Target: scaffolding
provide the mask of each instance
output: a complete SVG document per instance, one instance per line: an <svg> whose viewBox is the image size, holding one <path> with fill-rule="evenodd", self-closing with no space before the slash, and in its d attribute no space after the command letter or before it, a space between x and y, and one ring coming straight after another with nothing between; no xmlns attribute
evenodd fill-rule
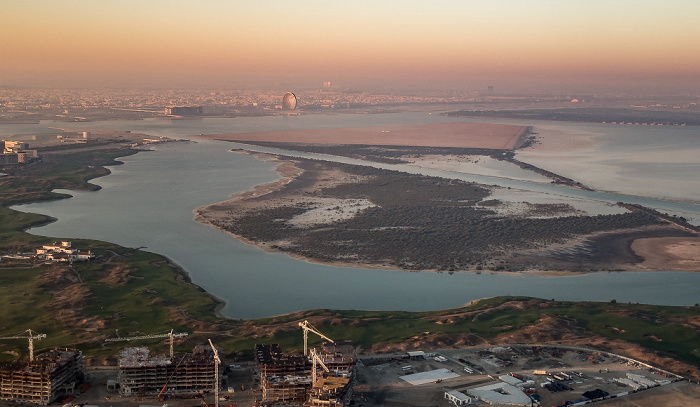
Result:
<svg viewBox="0 0 700 407"><path fill-rule="evenodd" d="M256 362L260 372L260 379L262 394L262 405L282 405L327 406L331 407L348 405L351 396L353 375L357 359L354 347L348 342L326 342L321 347L314 351L321 363L329 369L314 385L313 366L310 357L284 354L279 344L265 345L255 345Z"/></svg>
<svg viewBox="0 0 700 407"><path fill-rule="evenodd" d="M256 362L260 372L260 379L263 405L272 405L284 403L301 405L305 401L312 386L311 370L312 366L308 358L304 356L286 355L278 344L269 345L255 345Z"/></svg>
<svg viewBox="0 0 700 407"><path fill-rule="evenodd" d="M194 395L215 391L215 379L217 375L217 368L221 371L221 365L215 364L213 349L208 346L196 346L191 354L168 356L151 356L148 348L144 347L125 348L120 353L118 366L119 370L118 377L120 388L120 394L127 396L140 395Z"/></svg>
<svg viewBox="0 0 700 407"><path fill-rule="evenodd" d="M312 352L328 370L322 373L322 377L315 382L309 393L308 399L304 404L305 407L316 407L320 406L329 407L343 407L348 406L352 395L352 384L357 358L355 348L348 342L326 342L319 349Z"/></svg>
<svg viewBox="0 0 700 407"><path fill-rule="evenodd" d="M352 395L351 379L347 377L326 377L318 380L311 390L308 401L302 406L306 407L344 407L349 405Z"/></svg>
<svg viewBox="0 0 700 407"><path fill-rule="evenodd" d="M336 343L326 342L316 351L320 359L334 376L352 377L357 360L356 352L354 347L350 342L340 341Z"/></svg>
<svg viewBox="0 0 700 407"><path fill-rule="evenodd" d="M55 349L41 354L32 361L28 363L13 362L0 366L0 400L12 400L43 405L51 403L61 397L73 394L77 385L84 380L84 361L80 350L67 349Z"/></svg>

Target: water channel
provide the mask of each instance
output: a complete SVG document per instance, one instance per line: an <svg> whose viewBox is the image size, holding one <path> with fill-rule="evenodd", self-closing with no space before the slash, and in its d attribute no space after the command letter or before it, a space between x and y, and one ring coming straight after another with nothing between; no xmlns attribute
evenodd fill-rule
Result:
<svg viewBox="0 0 700 407"><path fill-rule="evenodd" d="M523 295L564 300L635 302L674 305L691 305L699 301L700 273L666 272L597 273L560 277L546 277L529 275L414 272L331 267L295 260L284 254L268 252L242 243L225 233L193 220L193 209L227 199L230 195L276 179L274 164L245 155L231 153L232 143L199 141L195 143L173 143L158 145L153 150L122 158L124 165L110 167L112 174L94 181L103 188L96 192L70 192L72 199L23 205L15 209L46 214L58 218L57 222L31 231L37 234L65 238L88 238L104 240L131 247L145 246L147 250L166 255L189 272L193 282L227 303L222 314L234 318L255 318L317 308L421 311L457 307L475 299L499 295ZM455 120L437 116L400 114L395 116L372 115L361 117L317 116L290 118L219 119L171 122L167 121L111 122L90 123L91 128L122 128L158 136L183 137L191 134L296 128L332 127ZM550 193L579 196L583 191L540 183L489 176L483 182ZM696 215L700 212L696 203L637 197L648 205ZM620 194L597 193L584 197L608 202L620 200ZM473 180L473 175L441 174Z"/></svg>

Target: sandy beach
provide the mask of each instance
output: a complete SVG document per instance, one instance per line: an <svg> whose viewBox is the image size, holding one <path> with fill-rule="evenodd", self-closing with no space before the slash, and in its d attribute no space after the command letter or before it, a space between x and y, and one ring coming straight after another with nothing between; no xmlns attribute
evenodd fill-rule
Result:
<svg viewBox="0 0 700 407"><path fill-rule="evenodd" d="M700 271L700 237L696 238L683 238L667 237L665 238L648 238L638 239L633 242L631 247L635 253L644 258L643 262L638 265L642 268L652 270Z"/></svg>

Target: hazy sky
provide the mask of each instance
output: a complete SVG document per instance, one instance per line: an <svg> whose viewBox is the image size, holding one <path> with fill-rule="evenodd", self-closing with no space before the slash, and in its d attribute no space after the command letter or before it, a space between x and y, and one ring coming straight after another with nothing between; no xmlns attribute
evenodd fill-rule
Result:
<svg viewBox="0 0 700 407"><path fill-rule="evenodd" d="M413 85L421 89L433 85L462 87L472 83L510 84L517 83L565 84L569 81L592 84L639 83L654 87L698 86L700 79L700 0L532 0L431 0L273 1L145 0L96 1L92 0L0 0L0 84L40 86L233 86L284 83L319 86L323 80L350 86L363 83Z"/></svg>

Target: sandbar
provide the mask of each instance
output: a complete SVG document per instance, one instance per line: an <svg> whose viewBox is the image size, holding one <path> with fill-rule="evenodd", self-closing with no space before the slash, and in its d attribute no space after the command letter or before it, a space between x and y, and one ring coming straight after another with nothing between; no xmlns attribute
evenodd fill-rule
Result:
<svg viewBox="0 0 700 407"><path fill-rule="evenodd" d="M451 123L375 126L368 127L273 131L202 135L197 137L226 141L255 142L280 142L333 145L343 144L353 145L412 146L468 148L502 149L509 150L517 148L528 127L519 125L461 122Z"/></svg>
<svg viewBox="0 0 700 407"><path fill-rule="evenodd" d="M642 268L652 270L696 271L700 270L700 237L693 238L673 237L663 237L659 238L648 238L636 239L632 244L631 248L639 256L644 258L643 262L638 265Z"/></svg>

